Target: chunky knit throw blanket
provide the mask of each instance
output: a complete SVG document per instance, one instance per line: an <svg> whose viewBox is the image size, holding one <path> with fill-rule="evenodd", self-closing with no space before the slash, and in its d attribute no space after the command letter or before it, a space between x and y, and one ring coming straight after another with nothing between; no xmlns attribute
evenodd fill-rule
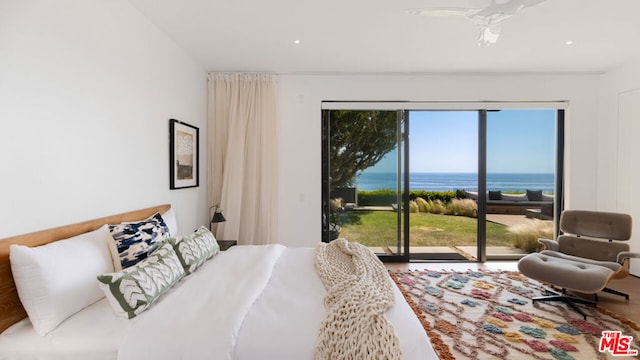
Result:
<svg viewBox="0 0 640 360"><path fill-rule="evenodd" d="M391 280L385 267L371 250L358 243L350 243L344 239L338 239L327 244L322 242L316 249L315 268L328 292L324 302L327 309L327 316L322 323L316 349L316 359L329 359L333 360L346 359L401 359L401 352L394 326L386 318L385 313L394 303L394 294Z"/></svg>

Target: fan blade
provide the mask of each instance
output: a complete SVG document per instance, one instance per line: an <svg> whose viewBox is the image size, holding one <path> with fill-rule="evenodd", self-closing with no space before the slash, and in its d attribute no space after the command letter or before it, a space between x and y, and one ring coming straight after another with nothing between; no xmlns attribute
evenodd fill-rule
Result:
<svg viewBox="0 0 640 360"><path fill-rule="evenodd" d="M415 9L406 10L407 13L412 15L431 16L441 17L448 16L459 16L463 17L482 9L455 8L457 7L433 7L429 8L425 8Z"/></svg>

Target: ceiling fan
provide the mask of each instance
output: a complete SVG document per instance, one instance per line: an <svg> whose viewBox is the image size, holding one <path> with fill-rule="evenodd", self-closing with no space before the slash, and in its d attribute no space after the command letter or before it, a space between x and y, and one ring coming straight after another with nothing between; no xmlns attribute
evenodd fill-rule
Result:
<svg viewBox="0 0 640 360"><path fill-rule="evenodd" d="M478 46L483 47L496 43L501 31L501 26L502 22L511 17L526 7L534 6L547 0L477 0L455 1L450 0L438 1L432 1L433 6L407 10L406 12L413 15L432 16L442 17L443 16L455 16L466 17L474 24L480 26L480 31L478 39ZM435 3L441 3L444 6L440 6ZM452 4L460 4L456 6L452 6Z"/></svg>

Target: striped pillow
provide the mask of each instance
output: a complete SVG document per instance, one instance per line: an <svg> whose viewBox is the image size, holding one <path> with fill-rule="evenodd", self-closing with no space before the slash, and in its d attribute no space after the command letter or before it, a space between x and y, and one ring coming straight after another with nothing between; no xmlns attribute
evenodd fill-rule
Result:
<svg viewBox="0 0 640 360"><path fill-rule="evenodd" d="M211 258L218 253L220 248L213 235L206 227L202 226L195 232L185 236L174 238L170 238L167 240L173 247L187 275L192 273L205 263L205 261Z"/></svg>
<svg viewBox="0 0 640 360"><path fill-rule="evenodd" d="M118 272L97 276L99 284L117 315L130 319L145 311L162 295L181 279L186 274L172 246L168 243L164 243L144 260L133 266Z"/></svg>

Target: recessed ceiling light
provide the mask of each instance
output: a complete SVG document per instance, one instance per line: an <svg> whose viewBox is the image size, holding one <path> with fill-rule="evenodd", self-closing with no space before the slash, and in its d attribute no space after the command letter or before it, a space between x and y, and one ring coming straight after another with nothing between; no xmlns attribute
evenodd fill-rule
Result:
<svg viewBox="0 0 640 360"><path fill-rule="evenodd" d="M567 45L572 45L574 43L573 40L568 40L564 43Z"/></svg>
<svg viewBox="0 0 640 360"><path fill-rule="evenodd" d="M302 42L299 40L294 40L294 44L298 45L299 44Z"/></svg>

